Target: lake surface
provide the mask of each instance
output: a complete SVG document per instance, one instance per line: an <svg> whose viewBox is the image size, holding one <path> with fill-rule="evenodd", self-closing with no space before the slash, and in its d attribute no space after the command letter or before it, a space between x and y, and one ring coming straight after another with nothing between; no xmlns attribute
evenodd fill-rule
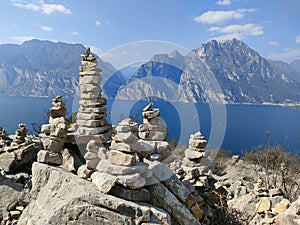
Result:
<svg viewBox="0 0 300 225"><path fill-rule="evenodd" d="M267 143L269 138L273 145L279 144L285 145L288 150L296 151L300 149L300 110L278 106L256 105L212 105L199 103L195 104L177 103L172 103L160 101L155 101L153 108L160 108L162 117L166 123L169 129L169 140L175 139L187 145L188 139L190 134L200 130L209 141L209 148L221 147L234 153L239 153L244 149L250 150L256 146ZM7 130L12 135L18 127L18 123L26 123L30 133L34 132L30 123L37 122L42 124L47 122L47 115L46 111L51 108L51 98L14 97L0 97L0 126ZM121 101L108 101L108 109L109 115L108 120L114 124L125 118L133 117L135 121L142 122L141 111L149 102L137 101L139 102ZM68 112L67 116L69 116L78 109L78 99L64 99Z"/></svg>

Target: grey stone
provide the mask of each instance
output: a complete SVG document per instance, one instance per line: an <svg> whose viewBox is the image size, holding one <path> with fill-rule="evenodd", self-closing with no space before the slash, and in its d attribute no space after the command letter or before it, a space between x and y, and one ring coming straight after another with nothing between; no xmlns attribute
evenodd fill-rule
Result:
<svg viewBox="0 0 300 225"><path fill-rule="evenodd" d="M144 140L151 141L163 141L167 140L168 134L169 133L165 131L159 132L161 131L147 131L143 132L138 132L139 139L140 138Z"/></svg>
<svg viewBox="0 0 300 225"><path fill-rule="evenodd" d="M55 153L48 151L44 150L40 150L38 153L37 157L37 161L43 163L57 165L61 165L63 162L63 158L61 154Z"/></svg>
<svg viewBox="0 0 300 225"><path fill-rule="evenodd" d="M151 170L156 179L161 182L162 181L164 181L168 179L174 175L174 173L166 164L156 161L152 161L144 160L148 165L149 163L149 170Z"/></svg>
<svg viewBox="0 0 300 225"><path fill-rule="evenodd" d="M0 183L0 200L1 198L0 205L0 213L4 213L7 212L7 208L10 204L18 201L18 198L23 188L23 185L18 183L12 182L11 180L7 179L4 176L3 181L1 178Z"/></svg>
<svg viewBox="0 0 300 225"><path fill-rule="evenodd" d="M115 184L117 180L117 177L106 173L100 172L94 172L91 176L92 181L102 193L108 193L112 188Z"/></svg>
<svg viewBox="0 0 300 225"><path fill-rule="evenodd" d="M89 151L85 153L84 158L87 160L91 160L95 158L98 158L98 153L90 152Z"/></svg>
<svg viewBox="0 0 300 225"><path fill-rule="evenodd" d="M103 145L102 143L98 141L98 142L95 140L90 140L87 145L86 147L87 151L92 152L98 154L99 148L104 146Z"/></svg>
<svg viewBox="0 0 300 225"><path fill-rule="evenodd" d="M109 192L109 194L128 200L132 201L143 202L149 202L150 200L150 192L146 189L143 188L139 189L134 189L126 188L120 185L114 185Z"/></svg>
<svg viewBox="0 0 300 225"><path fill-rule="evenodd" d="M90 169L95 170L100 161L100 158L97 157L89 160L86 160L86 164L88 169Z"/></svg>
<svg viewBox="0 0 300 225"><path fill-rule="evenodd" d="M167 189L163 184L159 183L147 186L147 188L150 192L153 197L152 199L151 197L151 203L165 210L175 219L178 224L182 225L191 224L195 225L199 225L201 224L187 208Z"/></svg>
<svg viewBox="0 0 300 225"><path fill-rule="evenodd" d="M109 160L101 160L98 165L96 169L101 172L102 172L114 175L125 175L137 173L141 173L145 172L148 168L148 164L147 164L140 162L132 166L121 166L112 164Z"/></svg>
<svg viewBox="0 0 300 225"><path fill-rule="evenodd" d="M117 175L117 181L118 183L124 185L122 186L129 187L135 189L143 187L146 183L145 179L142 177L140 173L133 173L135 174L125 175Z"/></svg>
<svg viewBox="0 0 300 225"><path fill-rule="evenodd" d="M132 145L132 149L134 149L138 152L144 157L146 158L151 153L155 152L155 144L153 144L153 143L142 140L138 140L135 144Z"/></svg>
<svg viewBox="0 0 300 225"><path fill-rule="evenodd" d="M189 149L186 149L185 152L185 157L188 159L194 160L197 159L201 159L204 155L205 157L205 153L201 152L193 151Z"/></svg>
<svg viewBox="0 0 300 225"><path fill-rule="evenodd" d="M142 112L142 114L144 118L149 120L153 118L161 116L160 115L160 110L158 108L154 108L156 109L152 109L151 111L146 111Z"/></svg>
<svg viewBox="0 0 300 225"><path fill-rule="evenodd" d="M110 162L115 165L121 165L127 166L134 165L136 162L136 157L134 153L124 153L120 151L112 150L109 151L109 155L108 157Z"/></svg>
<svg viewBox="0 0 300 225"><path fill-rule="evenodd" d="M81 178L86 179L90 178L90 177L94 171L90 169L88 169L86 164L85 164L81 166L80 166L77 171L77 175Z"/></svg>
<svg viewBox="0 0 300 225"><path fill-rule="evenodd" d="M5 152L1 154L0 155L0 168L2 168L5 172L10 173L17 173L21 171L30 171L32 163L37 160L37 155L38 151L42 148L41 144L39 142L35 142L25 146L21 147L17 147L17 149L12 152Z"/></svg>
<svg viewBox="0 0 300 225"><path fill-rule="evenodd" d="M39 163L34 163L32 169L32 189L31 191L32 199L30 203L24 210L19 220L19 224L79 224L83 225L92 224L140 224L144 222L151 222L150 217L150 211L149 207L144 206L109 195L103 194L90 182L86 181L71 173L59 168Z"/></svg>
<svg viewBox="0 0 300 225"><path fill-rule="evenodd" d="M117 150L123 152L135 152L135 151L131 149L130 145L126 143L120 142L116 143L118 142L113 141L111 145L111 149Z"/></svg>

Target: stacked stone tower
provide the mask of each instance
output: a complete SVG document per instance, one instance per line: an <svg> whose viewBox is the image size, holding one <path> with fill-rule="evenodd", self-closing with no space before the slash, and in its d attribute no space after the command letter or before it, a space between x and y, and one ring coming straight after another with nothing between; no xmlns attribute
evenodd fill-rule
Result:
<svg viewBox="0 0 300 225"><path fill-rule="evenodd" d="M207 181L206 170L208 169L207 165L208 165L210 161L208 159L205 153L205 148L207 145L207 141L200 131L199 131L194 134L191 134L190 136L188 149L185 150L185 156L183 159L182 164L182 168L179 174L177 171L177 173L181 179L188 180L195 186L200 186L198 187L206 186Z"/></svg>
<svg viewBox="0 0 300 225"><path fill-rule="evenodd" d="M161 161L167 158L171 154L171 150L169 145L167 141L168 133L168 129L164 121L160 117L160 112L159 108L152 108L153 104L151 101L143 110L142 114L144 118L143 119L143 123L138 128L138 135L140 139L139 142L140 144L139 149L151 149L151 146L153 151L145 151L144 155L142 150L141 153L144 157L152 161L154 160Z"/></svg>
<svg viewBox="0 0 300 225"><path fill-rule="evenodd" d="M38 155L38 161L40 162L60 165L62 162L62 154L63 146L67 137L67 128L68 130L67 122L65 117L66 113L66 109L65 104L62 100L62 96L58 96L52 100L52 107L50 110L49 124L42 125L40 137L41 137L42 143L45 150L40 151Z"/></svg>
<svg viewBox="0 0 300 225"><path fill-rule="evenodd" d="M90 140L95 140L100 143L108 143L111 138L111 125L106 121L107 112L106 103L107 105L106 99L101 96L102 90L100 86L102 77L100 75L101 69L97 67L98 65L96 58L90 53L90 48L87 48L86 52L81 55L82 59L82 65L79 72L80 76L79 80L80 90L81 95L80 106L76 122L78 127L77 132L77 144L86 143Z"/></svg>

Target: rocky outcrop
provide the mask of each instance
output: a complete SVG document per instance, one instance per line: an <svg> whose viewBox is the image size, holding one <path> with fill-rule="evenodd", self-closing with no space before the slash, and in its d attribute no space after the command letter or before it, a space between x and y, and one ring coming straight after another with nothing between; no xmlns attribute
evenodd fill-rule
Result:
<svg viewBox="0 0 300 225"><path fill-rule="evenodd" d="M131 202L123 199L101 193L92 183L82 179L75 175L62 169L44 164L34 163L32 169L33 175L32 179L31 200L29 204L24 211L20 219L18 224L24 225L33 224L97 224L170 224L170 217L167 212L152 205L148 204Z"/></svg>

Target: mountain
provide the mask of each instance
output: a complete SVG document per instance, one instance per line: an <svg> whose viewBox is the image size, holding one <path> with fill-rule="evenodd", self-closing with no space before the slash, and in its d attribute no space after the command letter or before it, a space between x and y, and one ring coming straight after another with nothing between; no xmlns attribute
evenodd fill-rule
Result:
<svg viewBox="0 0 300 225"><path fill-rule="evenodd" d="M19 96L52 97L58 95L62 95L66 97L70 97L74 96L75 91L78 86L78 69L80 65L80 55L85 52L85 47L80 44L68 44L60 42L56 43L48 41L35 40L25 41L22 45L8 44L0 45L0 95L5 96ZM98 59L98 63L102 70L103 81L109 80L105 83L106 87L104 91L107 97L114 96L119 87L125 83L121 73L117 71L111 64Z"/></svg>
<svg viewBox="0 0 300 225"><path fill-rule="evenodd" d="M287 70L283 73L273 61L271 62L261 56L255 51L239 40L233 38L233 40L220 43L214 40L206 44L184 56L175 51L169 54L162 54L154 56L151 60L140 67L127 85L121 88L118 93L124 99L136 100L141 98L154 97L163 98L170 101L203 102L250 103L255 103L259 104L264 102L273 103L298 102L300 98L300 86L292 72Z"/></svg>

